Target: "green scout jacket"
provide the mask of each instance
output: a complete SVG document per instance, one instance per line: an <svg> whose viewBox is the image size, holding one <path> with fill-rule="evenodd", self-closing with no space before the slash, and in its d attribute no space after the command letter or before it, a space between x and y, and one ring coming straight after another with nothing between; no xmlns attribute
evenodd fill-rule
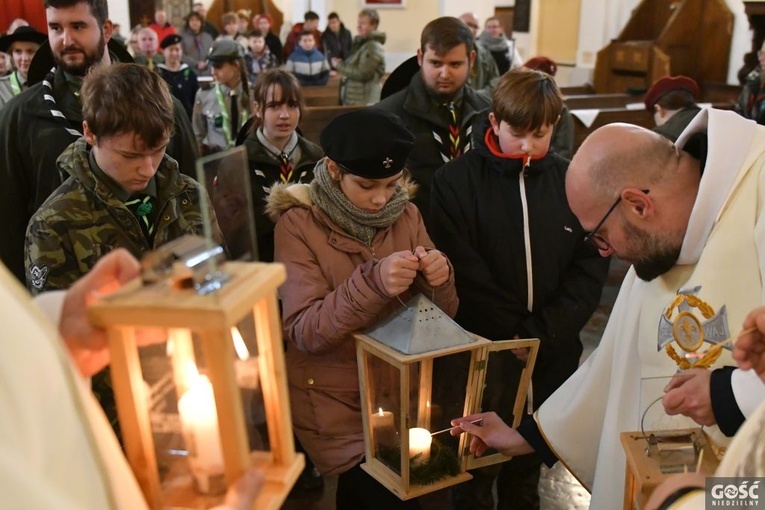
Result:
<svg viewBox="0 0 765 510"><path fill-rule="evenodd" d="M88 162L89 148L83 137L69 146L57 160L58 166L70 176L42 205L33 216L27 228L25 252L25 265L27 285L33 295L47 290L66 289L93 267L100 257L118 247L126 248L136 257L165 243L187 234L203 235L203 224L200 206L200 194L204 193L204 200L210 205L208 196L196 181L179 173L176 161L165 155L156 174L158 215L152 243L146 238L136 217L91 170ZM214 236L217 242L222 243L222 236L211 207Z"/></svg>

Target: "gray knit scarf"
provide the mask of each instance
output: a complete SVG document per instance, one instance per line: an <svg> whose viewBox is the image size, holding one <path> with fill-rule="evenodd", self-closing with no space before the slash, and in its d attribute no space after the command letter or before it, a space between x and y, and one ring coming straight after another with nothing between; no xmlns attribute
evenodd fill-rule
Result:
<svg viewBox="0 0 765 510"><path fill-rule="evenodd" d="M402 214L409 200L408 191L402 186L398 187L391 198L381 210L375 213L365 211L353 205L344 194L337 183L332 180L326 165L326 159L321 159L314 169L314 179L310 186L310 194L312 201L336 223L343 231L371 247L372 241L378 230L393 224Z"/></svg>
<svg viewBox="0 0 765 510"><path fill-rule="evenodd" d="M478 42L488 49L493 52L502 51L509 51L510 45L508 39L503 35L495 37L486 31L483 31L478 38Z"/></svg>

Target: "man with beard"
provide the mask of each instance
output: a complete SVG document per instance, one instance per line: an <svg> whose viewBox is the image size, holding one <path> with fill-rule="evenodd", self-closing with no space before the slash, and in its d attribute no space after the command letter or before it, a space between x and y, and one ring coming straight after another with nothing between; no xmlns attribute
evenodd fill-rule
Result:
<svg viewBox="0 0 765 510"><path fill-rule="evenodd" d="M47 37L30 26L21 26L11 34L0 37L0 52L6 52L11 56L13 72L7 76L0 77L0 109L12 98L28 88L27 77L32 59L37 50Z"/></svg>
<svg viewBox="0 0 765 510"><path fill-rule="evenodd" d="M0 216L3 220L0 224L0 258L20 281L24 281L23 257L24 239L27 224L32 215L66 177L58 171L56 160L68 145L81 136L82 119L79 92L82 80L92 66L102 63L107 65L116 59L106 48L114 27L109 19L106 0L45 0L48 29L48 41L56 65L43 80L14 98L0 111ZM175 131L167 151L178 163L182 173L194 176L196 153L190 122L180 102L174 101ZM35 56L40 59L44 47Z"/></svg>
<svg viewBox="0 0 765 510"><path fill-rule="evenodd" d="M625 279L598 349L516 432L493 415L487 414L480 428L467 423L477 415L453 421L455 435L464 430L476 435L470 447L480 455L490 445L511 456L537 451L550 466L560 458L583 484L592 490L592 508L619 508L624 502L625 458L620 442L621 431L678 429L703 424L713 441L722 445L757 407L765 398L765 385L752 370L735 369L729 347L714 347L741 332L746 315L765 300L765 258L762 254L765 249L765 129L728 111L701 110L675 144L658 134L632 125L614 124L598 129L583 143L569 166L565 188L570 207L602 255L615 255L634 264ZM651 406L661 400L665 408Z"/></svg>
<svg viewBox="0 0 765 510"><path fill-rule="evenodd" d="M429 208L431 183L434 172L444 164L473 148L475 137L482 136L479 128L490 105L489 99L476 93L468 84L471 69L475 60L474 39L470 28L457 18L441 17L427 24L421 33L421 46L416 53L421 70L415 74L408 87L384 99L375 106L398 115L416 138L414 149L410 153L407 167L419 186L417 194L412 201L418 206L427 227L429 224Z"/></svg>

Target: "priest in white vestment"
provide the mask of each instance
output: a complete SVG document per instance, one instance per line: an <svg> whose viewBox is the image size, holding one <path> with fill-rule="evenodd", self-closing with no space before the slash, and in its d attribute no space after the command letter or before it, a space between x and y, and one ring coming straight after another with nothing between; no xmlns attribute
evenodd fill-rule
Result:
<svg viewBox="0 0 765 510"><path fill-rule="evenodd" d="M688 417L706 426L717 442L724 443L765 398L765 385L754 372L735 369L729 345L720 352L712 347L739 333L746 315L765 301L765 128L728 111L703 110L673 144L656 133L632 125L614 124L598 129L584 142L569 166L566 185L569 205L604 256L613 254L633 264L624 281L598 349L563 385L516 432L488 414L480 426L466 423L477 415L452 422L477 436L470 445L479 455L490 445L511 456L535 450L550 464L559 458L592 493L592 509L620 508L623 504L625 458L619 437L621 432L640 430L643 416L645 430L677 429L695 425Z"/></svg>
<svg viewBox="0 0 765 510"><path fill-rule="evenodd" d="M125 250L116 250L108 255L68 291L43 294L37 299L39 307L35 306L27 292L0 263L0 329L3 341L3 352L0 358L0 498L0 508L34 510L140 510L148 507L104 413L90 391L86 377L100 370L108 361L104 332L92 329L87 320L86 304L93 292L116 286L136 276L139 270L138 262ZM262 481L254 472L249 472L227 493L225 509L250 509ZM55 324L66 342L60 341Z"/></svg>

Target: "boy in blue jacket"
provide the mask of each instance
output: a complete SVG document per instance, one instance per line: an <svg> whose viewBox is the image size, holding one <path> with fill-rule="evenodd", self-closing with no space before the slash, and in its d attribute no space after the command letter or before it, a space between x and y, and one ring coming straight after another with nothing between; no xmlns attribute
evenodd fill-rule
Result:
<svg viewBox="0 0 765 510"><path fill-rule="evenodd" d="M303 31L300 35L298 46L292 53L286 63L285 69L295 75L302 86L317 86L326 85L329 77L330 67L323 53L316 49L316 44L313 33L309 31Z"/></svg>

